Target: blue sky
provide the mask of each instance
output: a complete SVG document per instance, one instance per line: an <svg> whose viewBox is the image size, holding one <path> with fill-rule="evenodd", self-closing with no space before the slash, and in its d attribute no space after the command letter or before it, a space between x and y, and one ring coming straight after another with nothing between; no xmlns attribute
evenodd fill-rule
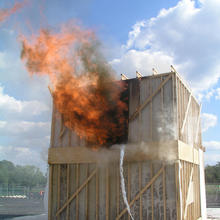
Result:
<svg viewBox="0 0 220 220"><path fill-rule="evenodd" d="M0 147L0 160L7 159L19 164L35 164L45 171L46 165L46 151L49 144L51 108L51 99L47 89L48 79L36 76L30 77L20 59L20 51L21 47L18 37L20 33L30 34L38 31L40 27L58 28L60 24L67 22L73 19L77 20L85 27L94 30L103 45L103 52L109 62L118 74L125 73L130 77L135 77L136 69L144 75L150 75L153 66L160 72L168 72L172 63L177 70L189 83L202 105L203 143L207 150L205 156L205 164L214 164L220 160L220 125L219 121L220 113L220 66L219 62L220 52L220 34L218 30L220 26L220 2L216 0L184 0L180 1L172 0L142 0L136 1L84 0L80 1L64 0L30 0L27 5L0 23ZM12 6L17 1L11 0L1 0L0 5L1 10Z"/></svg>

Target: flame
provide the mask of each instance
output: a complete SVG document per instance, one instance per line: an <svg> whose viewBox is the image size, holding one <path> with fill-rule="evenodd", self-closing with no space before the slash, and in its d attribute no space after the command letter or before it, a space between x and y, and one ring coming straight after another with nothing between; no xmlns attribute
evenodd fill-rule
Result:
<svg viewBox="0 0 220 220"><path fill-rule="evenodd" d="M70 27L62 27L59 33L41 29L38 35L33 35L29 38L22 36L23 47L21 57L25 64L30 74L48 75L52 84L53 90L53 97L55 106L62 115L65 126L75 131L81 138L85 138L87 142L91 144L106 145L113 143L120 139L125 133L127 124L127 120L124 113L128 110L125 102L121 100L121 95L125 88L123 83L115 80L114 72L104 59L99 50L100 44L97 40L93 32L81 29L77 24Z"/></svg>
<svg viewBox="0 0 220 220"><path fill-rule="evenodd" d="M23 8L27 1L24 1L20 3L15 3L14 6L8 9L0 9L0 22L2 22L6 20L6 18L13 14L18 10L22 8Z"/></svg>

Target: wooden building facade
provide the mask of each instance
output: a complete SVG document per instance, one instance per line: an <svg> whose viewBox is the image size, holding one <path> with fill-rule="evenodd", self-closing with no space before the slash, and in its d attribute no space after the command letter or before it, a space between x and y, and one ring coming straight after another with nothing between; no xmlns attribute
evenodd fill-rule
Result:
<svg viewBox="0 0 220 220"><path fill-rule="evenodd" d="M205 203L203 155L204 148L202 147L200 117L200 106L189 89L175 70L168 73L126 80L128 87L129 110L128 143L125 149L124 175L128 201L134 219L147 219L156 220L160 219L173 220L189 219L190 220L205 219ZM54 220L97 219L95 220L130 219L125 205L123 201L120 183L119 166L120 150L117 146L95 152L85 147L85 141L79 138L75 133L64 126L61 115L54 107L53 111L51 137L51 145L49 149L48 161L50 169L49 184L49 199L48 220Z"/></svg>

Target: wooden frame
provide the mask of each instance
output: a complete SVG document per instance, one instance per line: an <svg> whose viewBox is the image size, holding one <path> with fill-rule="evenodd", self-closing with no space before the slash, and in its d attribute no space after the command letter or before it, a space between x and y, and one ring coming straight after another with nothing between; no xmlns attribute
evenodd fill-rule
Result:
<svg viewBox="0 0 220 220"><path fill-rule="evenodd" d="M193 220L201 217L199 184L200 149L204 150L201 143L201 132L200 115L201 107L198 103L188 87L174 69L169 73L131 79L124 78L128 84L129 100L129 117L128 140L126 147L124 163L124 174L128 200L134 219L176 219L181 220L186 219ZM108 220L115 219L130 219L123 201L120 185L119 164L120 148L108 149L101 149L97 151L93 151L85 147L85 141L81 139L72 131L65 127L61 116L54 107L53 112L51 131L51 144L48 155L48 162L50 166L49 187L49 199L48 220L57 219L61 220L84 219ZM195 185L193 193L194 202L189 204L187 198L192 184ZM172 155L172 159L166 160L166 155ZM170 132L169 127L175 128Z"/></svg>

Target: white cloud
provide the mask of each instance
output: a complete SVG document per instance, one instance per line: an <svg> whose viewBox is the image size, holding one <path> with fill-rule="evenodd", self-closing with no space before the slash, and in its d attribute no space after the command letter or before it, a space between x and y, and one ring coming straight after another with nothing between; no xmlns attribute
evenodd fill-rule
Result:
<svg viewBox="0 0 220 220"><path fill-rule="evenodd" d="M135 70L148 74L151 73L150 69L156 66L160 72L164 71L164 64L167 65L167 70L172 63L180 73L188 80L195 91L200 92L212 87L218 80L220 76L220 66L219 62L220 52L220 48L219 44L220 40L220 35L213 30L218 30L220 25L220 14L219 16L220 1L212 0L205 0L200 2L200 8L195 8L195 2L191 0L181 0L175 7L167 9L162 9L156 17L136 23L129 34L127 44L122 46L123 55L116 60L111 62L113 66L118 72L123 73L129 72L134 78Z"/></svg>
<svg viewBox="0 0 220 220"><path fill-rule="evenodd" d="M1 136L9 136L13 137L14 136L18 136L21 138L25 138L25 137L29 139L32 138L38 138L46 136L48 136L50 131L50 123L48 122L39 122L21 121L0 121L0 132Z"/></svg>
<svg viewBox="0 0 220 220"><path fill-rule="evenodd" d="M208 130L209 128L213 127L217 124L217 120L218 120L217 116L212 114L207 113L203 113L201 117L202 121L202 131L204 132Z"/></svg>
<svg viewBox="0 0 220 220"><path fill-rule="evenodd" d="M204 142L203 143L203 144L206 148L206 150L219 150L220 152L220 142L218 141L206 141ZM220 162L220 158L219 156L219 160Z"/></svg>
<svg viewBox="0 0 220 220"><path fill-rule="evenodd" d="M216 163L220 162L220 153L219 151L215 151L217 152L211 153L205 152L204 157L205 162L206 166L207 164L211 165L215 165Z"/></svg>
<svg viewBox="0 0 220 220"><path fill-rule="evenodd" d="M142 51L140 51L132 49L130 50L129 50L119 59L112 60L110 63L118 72L123 73L128 76L133 78L136 71L136 70L145 75L153 74L152 73L152 69L153 67L157 69L158 71L162 72L166 72L170 71L168 69L170 65L170 63L173 63L173 58L159 51L150 53L148 50Z"/></svg>
<svg viewBox="0 0 220 220"><path fill-rule="evenodd" d="M216 91L217 94L216 94L215 98L218 100L220 100L220 88L217 88Z"/></svg>
<svg viewBox="0 0 220 220"><path fill-rule="evenodd" d="M3 87L0 86L0 113L3 114L18 116L19 115L25 117L29 116L33 116L41 114L41 113L49 110L49 107L43 103L40 102L35 100L31 101L24 101L18 100L4 93L4 91Z"/></svg>

